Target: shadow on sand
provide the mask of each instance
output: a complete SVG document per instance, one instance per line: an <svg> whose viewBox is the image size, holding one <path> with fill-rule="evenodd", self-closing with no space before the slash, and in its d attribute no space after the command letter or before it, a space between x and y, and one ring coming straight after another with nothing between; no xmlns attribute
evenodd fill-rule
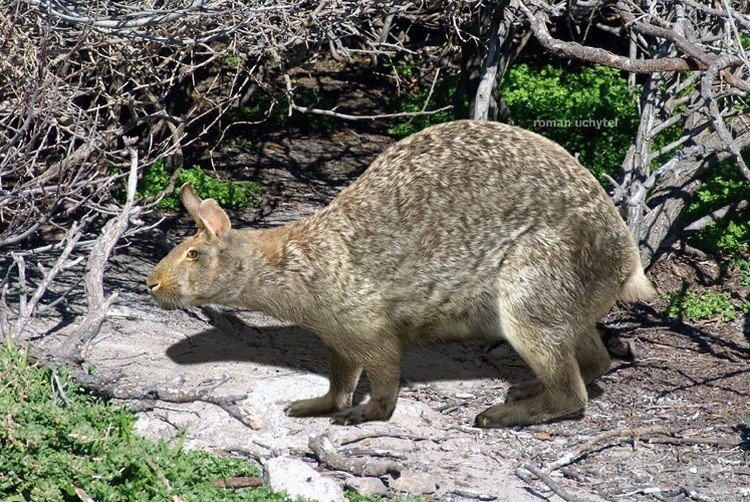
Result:
<svg viewBox="0 0 750 502"><path fill-rule="evenodd" d="M226 361L244 362L260 365L287 368L328 376L327 352L324 343L311 333L297 326L254 327L249 325L230 313L223 313L213 317L214 327L192 335L174 344L167 349L166 354L172 361L184 365ZM530 378L530 372L516 354L505 344L490 346L486 341L445 344L423 347L409 351L404 359L402 379L407 382L428 382L442 380L498 379L514 382Z"/></svg>

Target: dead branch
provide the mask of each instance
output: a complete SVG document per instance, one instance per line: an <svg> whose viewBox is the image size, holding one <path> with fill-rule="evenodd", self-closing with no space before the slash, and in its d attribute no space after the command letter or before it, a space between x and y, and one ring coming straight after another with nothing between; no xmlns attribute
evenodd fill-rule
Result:
<svg viewBox="0 0 750 502"><path fill-rule="evenodd" d="M346 120L376 120L400 118L409 118L419 116L432 115L452 109L453 105L448 105L434 110L411 112L403 112L387 114L354 115L337 112L334 110L319 109L298 105L290 101L290 108L301 113L307 113L323 115L334 117Z"/></svg>
<svg viewBox="0 0 750 502"><path fill-rule="evenodd" d="M691 69L695 69L706 70L711 63L714 57L689 40L676 30L653 25L651 23L636 19L632 12L625 6L623 2L618 2L615 7L622 20L625 27L639 34L651 36L672 42L678 48L687 56L690 63Z"/></svg>
<svg viewBox="0 0 750 502"><path fill-rule="evenodd" d="M605 447L602 443L608 446L615 445L630 441L642 441L655 444L659 443L666 444L690 444L695 445L699 444L711 446L738 447L747 444L747 440L738 440L719 438L693 437L678 437L675 432L661 426L648 426L637 428L607 431L592 438L570 452L562 456L557 460L551 463L544 469L544 473L550 473L584 458L595 451Z"/></svg>
<svg viewBox="0 0 750 502"><path fill-rule="evenodd" d="M501 47L510 31L509 12L505 12L509 1L504 0L493 5L489 30L489 44L483 65L476 94L473 117L476 120L488 120L493 92L497 84Z"/></svg>
<svg viewBox="0 0 750 502"><path fill-rule="evenodd" d="M352 447L341 451L349 456L387 458L400 459L402 460L406 458L405 454L385 449Z"/></svg>
<svg viewBox="0 0 750 502"><path fill-rule="evenodd" d="M328 466L329 468L348 472L357 476L367 476L378 477L388 475L398 475L402 469L397 463L390 461L377 460L372 458L348 458L338 452L332 438L327 432L320 435L311 437L309 441L309 446L320 462Z"/></svg>
<svg viewBox="0 0 750 502"><path fill-rule="evenodd" d="M728 67L741 65L743 60L733 55L726 54L712 62L701 78L700 92L707 106L709 115L713 123L714 128L723 145L723 149L731 153L734 160L747 180L750 181L750 170L744 161L740 147L736 142L728 128L723 114L719 107L714 91L714 83L719 72Z"/></svg>
<svg viewBox="0 0 750 502"><path fill-rule="evenodd" d="M212 485L218 488L234 490L246 488L257 488L263 486L263 481L262 477L254 476L249 477L240 477L216 479L211 481Z"/></svg>
<svg viewBox="0 0 750 502"><path fill-rule="evenodd" d="M644 60L640 59L635 60L615 54L607 50L600 48L585 46L575 42L568 42L553 38L546 25L543 13L534 13L522 2L517 2L519 7L531 24L532 32L539 43L546 49L557 56L590 62L616 68L631 73L638 73L645 74L659 72L688 71L706 68L705 64L690 57L670 57Z"/></svg>
<svg viewBox="0 0 750 502"><path fill-rule="evenodd" d="M135 401L139 409L147 409L157 402L182 403L204 402L219 407L230 416L245 426L255 430L262 428L262 423L245 412L239 403L247 399L247 394L231 395L217 395L217 389L231 379L227 376L202 382L199 386L186 389L181 386L185 383L183 378L164 386L135 386L123 384L121 372L110 375L92 374L87 365L73 354L73 358L42 352L33 348L28 356L36 363L51 367L53 370L61 366L65 367L68 375L83 388L104 396L128 402Z"/></svg>
<svg viewBox="0 0 750 502"><path fill-rule="evenodd" d="M431 440L438 441L453 437L453 435L435 439L412 434L393 432L367 432L369 433L357 434L346 434L338 437L337 443L342 446L352 444L357 442L370 440L376 438L393 438L411 441L422 441Z"/></svg>
<svg viewBox="0 0 750 502"><path fill-rule="evenodd" d="M593 447L604 441L615 439L618 443L624 441L638 438L645 435L656 434L663 434L667 431L661 426L650 426L645 427L621 430L611 430L594 437L572 451L560 457L557 461L550 463L543 471L550 473L574 462L588 455Z"/></svg>
<svg viewBox="0 0 750 502"><path fill-rule="evenodd" d="M582 502L583 499L572 495L568 493L557 483L553 481L549 475L530 464L526 464L521 469L529 472L535 476L562 499L568 502ZM527 480L518 471L516 471L517 475L526 482Z"/></svg>
<svg viewBox="0 0 750 502"><path fill-rule="evenodd" d="M161 388L153 386L137 387L128 388L106 382L102 384L93 379L85 377L78 372L72 376L86 388L92 388L104 394L123 401L133 401L144 403L159 401L171 403L183 403L202 402L214 405L222 409L230 416L248 428L255 430L262 428L262 422L248 415L242 408L239 403L247 399L247 395L236 395L218 396L214 394L217 388L227 381L228 377L219 379L215 382L207 382L198 388L190 389L183 389Z"/></svg>
<svg viewBox="0 0 750 502"><path fill-rule="evenodd" d="M19 288L18 311L15 321L11 324L8 318L12 308L7 304L6 297L8 285L7 280L3 288L2 304L3 310L3 321L0 325L4 332L2 333L4 337L16 341L20 338L31 318L37 314L39 309L41 300L53 282L61 272L76 265L83 258L70 259L71 254L83 234L82 228L89 222L85 221L81 224L74 223L64 237L65 246L51 268L47 270L39 266L43 276L30 298L28 296L28 286L26 278L26 263L21 253L12 253L11 256L17 268Z"/></svg>
<svg viewBox="0 0 750 502"><path fill-rule="evenodd" d="M749 443L745 440L738 440L721 438L705 437L677 437L667 436L665 437L650 437L645 439L641 438L641 439L650 444L666 444L689 445L700 445L733 448L740 447Z"/></svg>
<svg viewBox="0 0 750 502"><path fill-rule="evenodd" d="M425 110L428 105L437 76L437 74L429 93L421 110L416 112L403 112L386 114L356 115L341 113L334 110L317 109L296 104L294 97L294 90L291 79L288 74L284 74L284 78L286 85L289 104L289 115L291 115L292 111L329 116L347 120L377 120L399 118L409 118L418 116L433 115L453 108L452 104L433 110Z"/></svg>
<svg viewBox="0 0 750 502"><path fill-rule="evenodd" d="M107 222L95 243L88 259L85 277L85 288L88 307L88 311L76 330L69 336L62 348L62 353L66 358L83 361L83 352L85 348L99 333L102 323L111 304L118 294L114 293L105 298L103 287L104 274L107 261L114 247L127 228L131 217L137 215L141 209L133 206L137 182L138 162L138 155L135 149L130 147L131 163L128 177L126 201L119 215Z"/></svg>
<svg viewBox="0 0 750 502"><path fill-rule="evenodd" d="M685 226L684 231L686 233L691 233L696 232L705 228L712 223L720 220L729 214L745 209L748 205L748 200L741 200L724 206L700 218Z"/></svg>

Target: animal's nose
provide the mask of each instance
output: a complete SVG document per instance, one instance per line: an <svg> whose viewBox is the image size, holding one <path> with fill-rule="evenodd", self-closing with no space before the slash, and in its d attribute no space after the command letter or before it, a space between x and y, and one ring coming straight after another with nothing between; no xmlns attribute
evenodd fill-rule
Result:
<svg viewBox="0 0 750 502"><path fill-rule="evenodd" d="M147 282L147 286L149 290L152 294L154 293L160 288L161 284L159 281L155 281L149 280Z"/></svg>

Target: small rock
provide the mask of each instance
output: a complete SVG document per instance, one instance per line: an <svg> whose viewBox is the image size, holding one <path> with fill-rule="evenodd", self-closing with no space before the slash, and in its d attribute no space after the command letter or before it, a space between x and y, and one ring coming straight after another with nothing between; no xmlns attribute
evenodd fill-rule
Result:
<svg viewBox="0 0 750 502"><path fill-rule="evenodd" d="M493 501L497 499L497 496L487 493L483 493L472 489L464 488L456 488L451 492L462 497L480 500L483 501Z"/></svg>
<svg viewBox="0 0 750 502"><path fill-rule="evenodd" d="M429 494L434 493L437 489L437 484L435 476L430 475L426 473L412 472L402 472L399 478L390 482L389 485L394 490L414 495Z"/></svg>
<svg viewBox="0 0 750 502"><path fill-rule="evenodd" d="M275 457L266 461L263 466L263 472L264 484L274 491L285 491L291 499L302 498L324 502L346 502L342 488L334 481L323 476L301 460L285 457Z"/></svg>
<svg viewBox="0 0 750 502"><path fill-rule="evenodd" d="M387 488L380 479L373 477L353 477L348 479L345 483L346 487L363 496L384 496L387 492Z"/></svg>

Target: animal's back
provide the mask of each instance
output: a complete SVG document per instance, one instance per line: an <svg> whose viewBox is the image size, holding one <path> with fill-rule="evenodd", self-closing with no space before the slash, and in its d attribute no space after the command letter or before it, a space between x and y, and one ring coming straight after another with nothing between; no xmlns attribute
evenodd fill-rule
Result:
<svg viewBox="0 0 750 502"><path fill-rule="evenodd" d="M622 220L595 178L559 145L531 132L499 123L460 121L434 126L399 142L383 152L360 178L347 188L318 216L342 238L333 245L333 253L348 253L342 269L338 264L332 273L343 277L350 266L359 294L371 294L396 312L396 317L429 315L433 310L460 316L459 310L491 298L510 256L526 245L546 245L553 254L577 253L576 246L596 246L593 268L602 263L621 284L636 264L638 254Z"/></svg>

